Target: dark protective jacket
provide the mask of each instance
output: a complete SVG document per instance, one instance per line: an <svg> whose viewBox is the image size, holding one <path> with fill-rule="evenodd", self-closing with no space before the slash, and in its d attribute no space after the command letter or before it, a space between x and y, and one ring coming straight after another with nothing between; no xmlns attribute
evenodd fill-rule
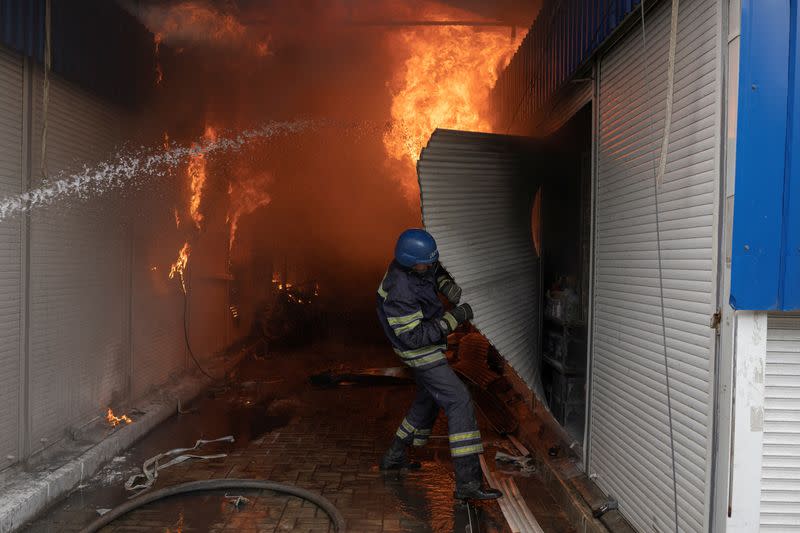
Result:
<svg viewBox="0 0 800 533"><path fill-rule="evenodd" d="M395 351L407 365L417 369L431 368L447 363L444 353L447 343L447 335L439 324L444 312L443 306L437 295L437 271L433 268L422 274L406 268L393 260L378 288L377 305L378 316L383 328Z"/></svg>

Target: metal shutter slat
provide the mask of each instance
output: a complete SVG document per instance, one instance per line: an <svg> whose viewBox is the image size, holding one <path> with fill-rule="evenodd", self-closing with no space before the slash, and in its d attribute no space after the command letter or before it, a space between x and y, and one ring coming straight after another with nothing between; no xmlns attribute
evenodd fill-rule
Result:
<svg viewBox="0 0 800 533"><path fill-rule="evenodd" d="M665 1L647 15L648 51L643 53L640 26L635 27L600 60L599 133L596 196L594 294L589 466L601 488L619 500L622 513L640 530L675 530L664 359L653 181L664 128L670 7ZM665 175L659 190L659 215L664 314L670 375L680 531L707 530L711 449L713 334L708 324L715 305L716 277L714 270L716 199L718 178L717 160L720 144L718 122L717 64L719 57L717 5L711 0L699 0L680 5L671 132Z"/></svg>
<svg viewBox="0 0 800 533"><path fill-rule="evenodd" d="M782 313L769 315L767 333L767 352L765 370L765 402L761 484L761 502L760 519L761 531L787 531L791 529L800 529L800 314Z"/></svg>

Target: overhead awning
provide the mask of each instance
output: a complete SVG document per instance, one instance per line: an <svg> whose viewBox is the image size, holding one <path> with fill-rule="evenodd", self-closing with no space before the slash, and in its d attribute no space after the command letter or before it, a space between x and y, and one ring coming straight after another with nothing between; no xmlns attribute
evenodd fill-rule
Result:
<svg viewBox="0 0 800 533"><path fill-rule="evenodd" d="M425 226L438 242L441 263L463 289L462 300L473 307L475 317L472 323L485 336L532 390L544 399L540 373L540 261L535 250L531 234L531 209L537 184L531 165L533 150L524 148L531 141L517 137L437 129L423 150L417 166L420 186L422 213Z"/></svg>

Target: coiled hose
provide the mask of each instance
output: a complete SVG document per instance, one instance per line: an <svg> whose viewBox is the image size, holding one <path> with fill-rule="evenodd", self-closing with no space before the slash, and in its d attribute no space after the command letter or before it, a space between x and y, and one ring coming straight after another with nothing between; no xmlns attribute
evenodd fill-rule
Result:
<svg viewBox="0 0 800 533"><path fill-rule="evenodd" d="M243 489L266 490L287 494L304 499L313 503L327 513L337 533L347 533L344 518L339 510L326 498L313 492L291 485L276 482L244 479L212 479L185 483L165 488L139 496L107 512L81 531L81 533L95 533L121 516L129 512L152 502L177 495L200 491L231 489Z"/></svg>

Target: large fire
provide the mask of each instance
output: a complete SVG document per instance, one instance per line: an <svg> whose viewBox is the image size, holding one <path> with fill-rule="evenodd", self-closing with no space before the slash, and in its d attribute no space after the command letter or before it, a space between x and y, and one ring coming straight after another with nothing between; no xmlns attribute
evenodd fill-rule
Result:
<svg viewBox="0 0 800 533"><path fill-rule="evenodd" d="M204 217L200 211L204 186L206 181L206 172L207 160L204 152L199 152L191 156L187 170L190 182L190 188L191 196L189 206L190 215L197 228L201 230L201 224ZM214 128L207 126L204 133L203 138L207 141L214 142L218 138ZM199 145L193 144L193 148L197 149Z"/></svg>
<svg viewBox="0 0 800 533"><path fill-rule="evenodd" d="M454 26L441 26L405 30L394 36L400 48L408 51L408 56L395 81L396 91L391 106L392 128L385 133L383 141L388 154L395 159L415 164L433 131L438 127L476 131L492 132L492 125L489 116L489 96L500 71L508 64L524 35L511 39L508 30L491 30ZM419 194L412 171L401 182L405 191L410 197Z"/></svg>
<svg viewBox="0 0 800 533"><path fill-rule="evenodd" d="M187 241L179 251L178 259L172 264L169 275L169 279L173 279L178 274L181 284L184 293L186 293L186 287L184 274L188 264L188 261L191 250L189 243Z"/></svg>
<svg viewBox="0 0 800 533"><path fill-rule="evenodd" d="M230 225L229 249L232 250L235 240L239 221L242 216L253 212L260 207L266 206L271 202L271 198L265 189L271 181L269 176L261 175L253 175L230 183L228 190L230 200L227 221Z"/></svg>

